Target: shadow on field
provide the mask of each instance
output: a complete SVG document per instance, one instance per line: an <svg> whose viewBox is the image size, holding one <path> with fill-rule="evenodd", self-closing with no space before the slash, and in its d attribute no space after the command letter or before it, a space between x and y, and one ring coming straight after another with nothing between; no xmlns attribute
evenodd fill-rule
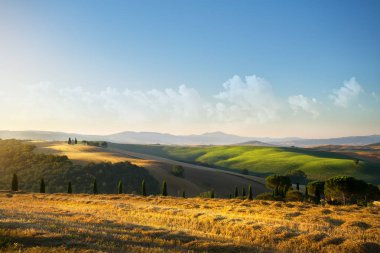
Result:
<svg viewBox="0 0 380 253"><path fill-rule="evenodd" d="M147 252L159 249L164 252L168 252L172 250L183 252L189 252L193 251L198 252L263 252L262 248L251 246L237 245L231 242L207 238L191 235L184 232L177 232L146 226L137 225L129 223L119 224L109 220L105 220L93 222L73 222L61 221L49 216L54 214L45 212L41 218L42 213L33 217L29 217L27 221L18 221L20 217L21 213L15 213L12 217L12 221L0 221L0 238L3 238L6 243L0 246L0 251L17 245L17 250L23 250L35 247L51 248L53 250L60 248L68 250L92 250L108 252L132 252L137 248L140 253L142 249ZM71 216L64 214L59 214L63 216Z"/></svg>

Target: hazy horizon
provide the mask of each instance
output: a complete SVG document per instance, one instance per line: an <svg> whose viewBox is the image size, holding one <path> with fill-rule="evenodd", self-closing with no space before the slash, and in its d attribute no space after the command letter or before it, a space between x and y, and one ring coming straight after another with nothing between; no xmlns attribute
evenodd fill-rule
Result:
<svg viewBox="0 0 380 253"><path fill-rule="evenodd" d="M278 1L93 1L22 1L0 1L0 129L19 131L29 129L103 135L127 131L168 133L178 135L199 134L218 131L246 137L271 137L332 138L380 134L380 1L320 1L316 2Z"/></svg>

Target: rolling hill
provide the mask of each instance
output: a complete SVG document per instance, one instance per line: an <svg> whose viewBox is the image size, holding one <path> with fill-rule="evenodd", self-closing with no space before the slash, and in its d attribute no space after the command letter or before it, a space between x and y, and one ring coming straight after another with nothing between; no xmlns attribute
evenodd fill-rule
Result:
<svg viewBox="0 0 380 253"><path fill-rule="evenodd" d="M112 147L142 153L146 153L192 163L206 165L236 171L240 171L247 168L252 174L265 177L270 174L277 173L285 173L290 170L301 169L307 174L309 179L317 179L324 180L330 177L338 175L344 175L353 176L366 181L378 184L380 181L380 163L371 161L363 160L356 164L356 158L346 154L301 148L279 147L232 146L199 146L195 147L181 146L145 145L117 144L109 144Z"/></svg>

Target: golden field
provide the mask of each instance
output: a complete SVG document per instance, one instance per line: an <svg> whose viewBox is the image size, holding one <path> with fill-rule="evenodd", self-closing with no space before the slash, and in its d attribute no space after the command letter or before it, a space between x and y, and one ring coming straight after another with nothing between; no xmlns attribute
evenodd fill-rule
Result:
<svg viewBox="0 0 380 253"><path fill-rule="evenodd" d="M235 199L214 199L159 197L155 196L145 197L133 195L37 194L24 193L14 194L4 192L0 194L0 251L11 252L380 252L380 207L376 206L364 208L355 206L320 206L297 202L252 201Z"/></svg>

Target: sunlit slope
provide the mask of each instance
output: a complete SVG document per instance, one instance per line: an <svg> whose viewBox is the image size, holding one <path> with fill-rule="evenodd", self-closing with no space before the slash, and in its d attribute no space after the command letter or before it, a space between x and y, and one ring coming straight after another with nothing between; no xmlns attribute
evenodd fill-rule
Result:
<svg viewBox="0 0 380 253"><path fill-rule="evenodd" d="M264 176L275 173L285 173L290 170L295 169L301 169L306 173L310 179L325 179L337 175L347 175L356 177L371 182L380 183L380 164L366 161L361 161L357 165L354 158L347 155L309 149L277 147L228 146L213 146L191 147L147 145L112 144L112 145L132 151L157 155L188 162L207 164L211 166L241 171L243 169L248 169L251 173Z"/></svg>

